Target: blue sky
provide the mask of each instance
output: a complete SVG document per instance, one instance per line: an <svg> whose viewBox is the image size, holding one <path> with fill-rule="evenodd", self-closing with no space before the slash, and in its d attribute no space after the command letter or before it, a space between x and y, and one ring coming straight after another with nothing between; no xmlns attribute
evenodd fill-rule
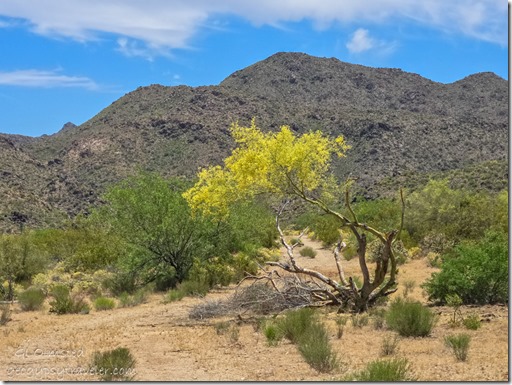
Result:
<svg viewBox="0 0 512 385"><path fill-rule="evenodd" d="M362 1L340 0L93 0L0 0L0 132L36 136L55 133L68 121L80 124L91 118L120 97L138 87L152 84L201 86L217 84L230 74L280 51L294 51L322 57L335 57L343 61L376 67L393 67L416 73L438 82L450 83L476 72L491 71L508 80L508 27L507 4L504 0L382 0Z"/></svg>

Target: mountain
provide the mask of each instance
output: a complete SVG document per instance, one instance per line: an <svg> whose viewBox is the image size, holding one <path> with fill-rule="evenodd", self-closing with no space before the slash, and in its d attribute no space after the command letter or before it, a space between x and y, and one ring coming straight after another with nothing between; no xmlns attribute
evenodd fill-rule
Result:
<svg viewBox="0 0 512 385"><path fill-rule="evenodd" d="M95 203L107 186L140 169L158 171L165 175L193 176L200 167L221 163L233 147L228 128L234 120L247 125L254 116L261 129L276 130L282 125L289 125L297 134L319 129L331 135L343 134L352 146L347 157L334 163L334 171L340 177L355 176L364 195L374 197L387 193L380 181L404 175L461 169L486 161L499 161L503 166L507 159L508 127L508 82L492 73L479 73L450 84L437 83L415 74L389 68L373 68L342 62L334 58L319 58L299 53L279 53L232 74L218 85L199 87L153 85L139 88L127 94L80 126L68 123L56 134L33 138L14 135L0 135L0 190L5 198L0 204L0 228L14 228L16 221L25 220L29 226L57 222L62 217L76 215Z"/></svg>

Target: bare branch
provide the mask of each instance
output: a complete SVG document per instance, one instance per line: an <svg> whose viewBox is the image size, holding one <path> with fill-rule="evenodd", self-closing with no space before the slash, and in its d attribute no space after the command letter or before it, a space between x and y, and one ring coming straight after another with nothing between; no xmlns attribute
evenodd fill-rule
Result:
<svg viewBox="0 0 512 385"><path fill-rule="evenodd" d="M333 252L338 272L339 278L340 276L340 281L344 286L348 286L348 282L346 280L343 269L341 265L341 260L340 256L342 252L342 251L346 246L346 244L340 238L340 240L335 248Z"/></svg>

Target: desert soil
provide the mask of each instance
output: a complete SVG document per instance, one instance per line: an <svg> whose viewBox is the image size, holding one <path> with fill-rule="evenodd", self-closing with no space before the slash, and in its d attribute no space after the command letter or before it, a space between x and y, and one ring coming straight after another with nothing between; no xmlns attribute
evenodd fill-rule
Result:
<svg viewBox="0 0 512 385"><path fill-rule="evenodd" d="M213 291L204 298L185 298L178 302L163 304L163 295L153 294L145 304L130 308L121 308L82 315L56 315L48 313L48 308L35 312L22 312L14 303L11 321L0 327L0 380L9 381L63 380L96 381L100 377L87 372L94 352L123 347L129 348L136 359L135 380L150 381L299 381L338 380L346 374L363 368L369 362L379 358L383 338L392 332L385 330L376 330L371 322L362 328L354 328L349 321L340 340L336 334L336 310L322 309L322 319L331 331L331 342L342 363L338 371L327 374L318 372L305 363L296 346L284 340L274 347L268 346L264 335L250 323L227 317L196 321L188 318L190 309L208 299L226 298L236 290L234 286ZM463 307L462 312L466 314L475 313L484 321L482 327L475 331L449 325L453 310L446 307L433 307L440 316L431 336L423 338L402 338L396 356L408 358L411 374L421 381L508 381L508 306L484 306L480 307ZM420 286L435 270L423 259L411 261L399 268L401 281L415 281L415 289L408 296L426 303L426 296ZM313 259L298 256L297 260L302 266L316 269L335 278L336 270L331 252L307 238L304 242L317 250L318 255ZM459 363L443 342L445 335L463 332L472 337L468 361ZM343 263L347 276L358 271L357 259ZM218 334L215 326L221 322L229 322L232 328L226 333ZM394 296L403 295L403 284Z"/></svg>

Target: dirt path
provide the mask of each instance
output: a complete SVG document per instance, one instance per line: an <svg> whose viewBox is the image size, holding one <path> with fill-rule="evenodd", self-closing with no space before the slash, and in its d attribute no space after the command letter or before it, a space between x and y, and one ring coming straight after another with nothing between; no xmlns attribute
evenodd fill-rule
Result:
<svg viewBox="0 0 512 385"><path fill-rule="evenodd" d="M341 339L336 339L335 312L327 312L322 316L331 333L331 341L343 364L339 373L320 374L306 364L294 345L284 341L275 347L268 346L263 335L250 324L237 323L232 319L216 319L205 321L193 321L188 318L188 313L192 307L205 300L198 298L186 298L181 301L168 304L161 303L163 296L155 294L150 297L148 303L131 308L122 308L83 315L52 315L46 310L38 312L22 312L14 308L11 322L0 328L0 379L21 381L48 380L98 380L97 375L66 373L67 368L87 370L94 352L121 347L128 347L137 359L135 380L156 381L244 381L284 381L340 379L346 372L363 368L367 362L380 357L381 340L389 331L375 330L371 323L363 328L354 328L348 323ZM421 381L506 381L508 377L508 307L487 306L475 308L464 308L463 312L473 312L490 321L477 331L468 331L462 328L453 329L448 326L451 309L435 308L441 316L431 338L405 339L400 342L398 354L410 360L413 374ZM317 242L305 239L305 244L317 249L317 255L314 259L297 256L297 260L303 266L318 270L335 278L337 274L331 251L323 249ZM420 285L435 270L428 267L424 260L414 260L400 267L401 276L417 284L410 296L425 301ZM460 364L444 346L443 339L446 334L468 332L473 338L468 361ZM212 291L206 299L223 298L232 293L233 288ZM347 276L358 270L357 259L343 263ZM231 324L226 332L218 335L216 325L224 321ZM402 288L394 295L401 295Z"/></svg>

